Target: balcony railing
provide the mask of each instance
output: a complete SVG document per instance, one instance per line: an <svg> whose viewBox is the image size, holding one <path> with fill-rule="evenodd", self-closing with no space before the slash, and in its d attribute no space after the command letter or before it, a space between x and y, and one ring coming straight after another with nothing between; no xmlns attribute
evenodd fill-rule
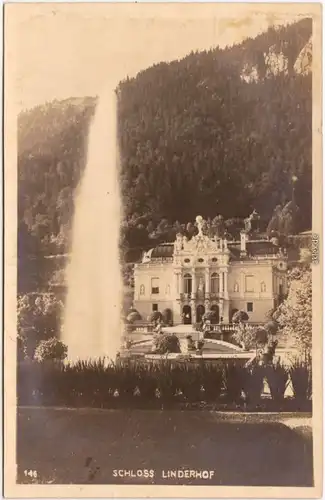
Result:
<svg viewBox="0 0 325 500"><path fill-rule="evenodd" d="M181 301L194 299L195 300L219 299L219 298L223 297L223 293L221 292L214 293L208 292L197 292L195 293L181 293L179 297Z"/></svg>
<svg viewBox="0 0 325 500"><path fill-rule="evenodd" d="M221 332L219 333L228 332L234 332L237 326L236 324L232 323L220 323L216 324L211 324L210 327L210 331L213 332ZM258 322L260 323L255 323L249 322L248 325L251 326L260 327L264 326L264 323ZM195 328L198 329L201 327L201 323L197 323L196 325L195 323Z"/></svg>

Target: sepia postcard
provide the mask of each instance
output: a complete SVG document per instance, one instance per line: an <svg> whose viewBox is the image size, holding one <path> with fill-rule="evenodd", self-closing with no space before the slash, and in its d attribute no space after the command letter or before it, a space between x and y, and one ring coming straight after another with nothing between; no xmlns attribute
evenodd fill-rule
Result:
<svg viewBox="0 0 325 500"><path fill-rule="evenodd" d="M12 498L100 497L207 498L319 498L322 494L322 179L322 12L320 4L260 3L52 3L9 3L4 6L4 272L4 496Z"/></svg>

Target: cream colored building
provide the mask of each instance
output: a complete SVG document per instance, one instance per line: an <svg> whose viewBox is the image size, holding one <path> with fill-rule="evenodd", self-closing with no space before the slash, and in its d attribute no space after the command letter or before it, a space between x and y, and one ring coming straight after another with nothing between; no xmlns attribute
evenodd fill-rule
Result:
<svg viewBox="0 0 325 500"><path fill-rule="evenodd" d="M134 306L145 320L154 311L171 310L174 324L199 322L206 310L216 310L218 322L229 323L236 309L247 311L249 322L266 322L266 313L275 307L281 298L287 291L287 257L274 241L259 239L250 239L249 231L242 231L240 241L230 241L220 238L211 238L202 233L203 219L197 216L198 234L189 240L178 234L175 243L161 244L145 253L141 263L135 264L134 277Z"/></svg>

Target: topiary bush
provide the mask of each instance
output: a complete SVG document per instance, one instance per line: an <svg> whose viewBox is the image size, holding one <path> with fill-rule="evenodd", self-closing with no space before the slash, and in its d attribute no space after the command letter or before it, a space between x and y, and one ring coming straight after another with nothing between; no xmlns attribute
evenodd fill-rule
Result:
<svg viewBox="0 0 325 500"><path fill-rule="evenodd" d="M232 320L233 323L238 324L236 323L241 323L245 321L248 321L249 318L247 313L245 311L241 310L240 311L236 311L233 315Z"/></svg>
<svg viewBox="0 0 325 500"><path fill-rule="evenodd" d="M153 323L157 323L158 321L162 321L162 313L158 311L155 311L149 315L148 320Z"/></svg>
<svg viewBox="0 0 325 500"><path fill-rule="evenodd" d="M141 321L142 318L139 312L135 310L134 310L128 314L127 318L126 318L128 322L132 324L133 323L136 321Z"/></svg>
<svg viewBox="0 0 325 500"><path fill-rule="evenodd" d="M175 334L163 333L165 334L161 334L154 339L154 352L158 354L179 353L181 352L179 339L178 338Z"/></svg>
<svg viewBox="0 0 325 500"><path fill-rule="evenodd" d="M171 309L169 308L165 308L162 312L162 320L165 325L167 325L171 326L172 324L173 318L173 314Z"/></svg>

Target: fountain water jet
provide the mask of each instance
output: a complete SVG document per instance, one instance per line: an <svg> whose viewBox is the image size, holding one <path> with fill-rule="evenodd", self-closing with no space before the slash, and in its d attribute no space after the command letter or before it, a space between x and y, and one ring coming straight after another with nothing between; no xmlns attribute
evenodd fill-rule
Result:
<svg viewBox="0 0 325 500"><path fill-rule="evenodd" d="M68 360L73 362L79 359L107 358L114 360L119 349L122 327L121 320L122 284L119 254L120 213L119 178L119 158L117 142L117 112L115 91L103 93L98 100L95 113L89 131L86 167L81 182L75 205L71 258L66 270L67 285L68 287L62 333L62 340L68 347Z"/></svg>

